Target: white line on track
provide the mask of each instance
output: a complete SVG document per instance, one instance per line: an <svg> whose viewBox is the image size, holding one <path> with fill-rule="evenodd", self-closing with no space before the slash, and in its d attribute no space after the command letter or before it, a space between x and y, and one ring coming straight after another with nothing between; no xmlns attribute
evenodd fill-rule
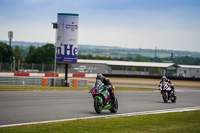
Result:
<svg viewBox="0 0 200 133"><path fill-rule="evenodd" d="M14 124L4 125L0 125L0 127L5 127L20 126L24 125L39 124L45 123L56 122L70 121L75 120L85 119L98 118L111 118L113 117L128 116L140 115L153 114L169 113L174 112L180 112L189 111L200 110L200 106L195 106L197 107L190 107L180 108L168 109L162 110L146 111L140 112L126 113L120 114L110 115L96 116L86 117L74 118L66 119L56 120L44 121L34 122L24 123Z"/></svg>

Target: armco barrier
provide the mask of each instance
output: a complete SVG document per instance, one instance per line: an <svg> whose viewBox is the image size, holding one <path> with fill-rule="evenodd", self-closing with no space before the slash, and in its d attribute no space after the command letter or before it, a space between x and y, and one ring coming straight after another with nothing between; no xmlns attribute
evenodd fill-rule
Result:
<svg viewBox="0 0 200 133"><path fill-rule="evenodd" d="M87 87L87 84L89 82L85 79L76 79L70 78L69 80L68 78L69 87Z"/></svg>
<svg viewBox="0 0 200 133"><path fill-rule="evenodd" d="M40 78L24 77L0 77L0 85L21 85L28 86L26 85L37 86L54 86L54 82L54 78ZM68 84L69 82L70 87L87 87L87 85L88 81L85 79L70 79L72 78L68 79ZM64 79L55 79L56 80L55 84L56 82L55 86L64 86Z"/></svg>
<svg viewBox="0 0 200 133"><path fill-rule="evenodd" d="M24 77L0 77L0 85L31 85L36 86L34 85L38 86L41 86L42 84L42 78L38 78Z"/></svg>

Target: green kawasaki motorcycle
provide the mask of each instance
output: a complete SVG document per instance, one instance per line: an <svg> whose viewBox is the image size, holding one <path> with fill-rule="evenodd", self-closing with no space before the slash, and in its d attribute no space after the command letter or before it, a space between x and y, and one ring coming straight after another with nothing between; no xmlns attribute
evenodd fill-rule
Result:
<svg viewBox="0 0 200 133"><path fill-rule="evenodd" d="M118 109L118 104L117 97L115 101L113 101L109 92L105 87L103 83L99 80L97 80L94 85L89 92L90 93L91 93L94 99L94 108L96 112L96 113L100 114L102 111L103 110L110 109L108 110L112 113L116 113ZM114 86L113 87L114 89Z"/></svg>

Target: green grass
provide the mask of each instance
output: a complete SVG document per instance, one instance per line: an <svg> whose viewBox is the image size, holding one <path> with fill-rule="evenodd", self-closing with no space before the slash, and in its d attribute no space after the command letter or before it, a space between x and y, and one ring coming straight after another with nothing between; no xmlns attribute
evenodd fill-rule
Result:
<svg viewBox="0 0 200 133"><path fill-rule="evenodd" d="M88 85L88 87L56 87L44 86L46 87L42 86L11 86L3 85L1 86L0 87L0 91L89 91L92 87L92 85ZM158 90L156 89L144 88L132 87L116 87L116 91L149 91Z"/></svg>
<svg viewBox="0 0 200 133"><path fill-rule="evenodd" d="M179 112L175 113L155 114L148 115L132 116L124 117L108 118L90 119L86 119L70 121L50 123L43 124L29 125L20 126L14 127L10 127L0 128L0 132L3 133L69 133L67 132L74 133L78 133L76 132L85 133L99 133L97 132L106 133L131 133L129 132L138 133L162 133L160 132L169 133L199 133L200 131L200 111L198 110L199 111Z"/></svg>

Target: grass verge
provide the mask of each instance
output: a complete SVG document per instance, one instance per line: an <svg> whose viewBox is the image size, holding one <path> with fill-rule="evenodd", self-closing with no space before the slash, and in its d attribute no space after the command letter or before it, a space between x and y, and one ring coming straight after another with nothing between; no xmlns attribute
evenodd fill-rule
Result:
<svg viewBox="0 0 200 133"><path fill-rule="evenodd" d="M88 87L56 87L44 86L46 87L42 86L11 86L3 85L1 86L0 87L0 91L89 91L92 87L92 85L88 85ZM116 91L153 91L158 89L143 88L133 87L132 87L116 87Z"/></svg>
<svg viewBox="0 0 200 133"><path fill-rule="evenodd" d="M84 132L91 133L95 132L96 133L98 132L105 133L109 132L114 133L119 133L123 132L127 133L131 132L144 133L158 133L163 132L170 133L168 132L179 133L195 133L200 132L200 119L196 116L200 116L200 111L198 110L199 111L179 112L174 113L156 114L147 115L133 116L124 117L108 118L90 119L86 119L70 121L50 123L43 124L29 125L20 126L14 127L10 127L0 128L0 132L3 133L34 133L38 132L43 133L49 132L47 133L66 133L70 132L71 133Z"/></svg>

